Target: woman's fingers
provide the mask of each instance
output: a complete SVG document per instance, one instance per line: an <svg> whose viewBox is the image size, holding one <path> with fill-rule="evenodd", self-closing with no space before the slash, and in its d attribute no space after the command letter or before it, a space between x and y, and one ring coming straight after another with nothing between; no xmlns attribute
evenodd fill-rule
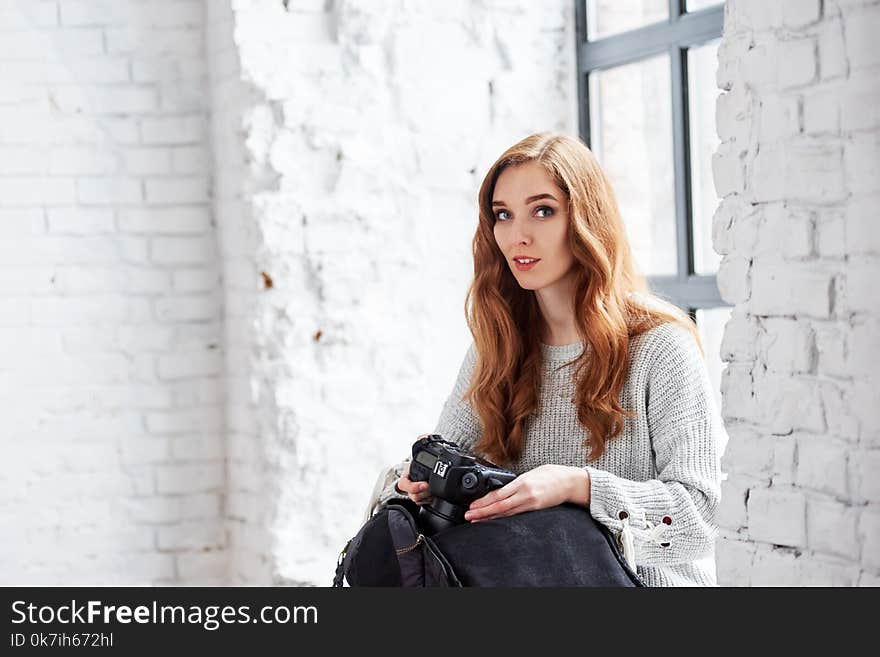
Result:
<svg viewBox="0 0 880 657"><path fill-rule="evenodd" d="M413 492L420 489L421 485L423 484L427 485L427 482L414 482L409 478L408 473L404 473L400 478L397 483L397 487L401 490L408 493Z"/></svg>
<svg viewBox="0 0 880 657"><path fill-rule="evenodd" d="M491 516L500 514L505 515L513 506L517 506L519 497L517 494L520 487L516 479L506 485L494 490L471 503L468 510L465 515L465 520L485 519Z"/></svg>
<svg viewBox="0 0 880 657"><path fill-rule="evenodd" d="M469 521L477 521L495 518L514 514L522 510L520 507L524 501L521 496L514 494L509 496L495 501L483 506L475 508L473 505L466 513L464 518Z"/></svg>
<svg viewBox="0 0 880 657"><path fill-rule="evenodd" d="M507 508L502 509L500 512L490 516L478 519L477 521L488 520L504 517L508 517L531 510L531 508L526 500L519 497L515 499L511 498Z"/></svg>
<svg viewBox="0 0 880 657"><path fill-rule="evenodd" d="M409 482L408 494L411 500L417 503L421 503L429 498L430 498L429 487L428 482ZM401 486L402 490L403 486Z"/></svg>
<svg viewBox="0 0 880 657"><path fill-rule="evenodd" d="M470 504L469 509L475 510L495 504L514 495L519 491L520 486L519 481L515 480L507 484L488 493L482 497L475 500Z"/></svg>

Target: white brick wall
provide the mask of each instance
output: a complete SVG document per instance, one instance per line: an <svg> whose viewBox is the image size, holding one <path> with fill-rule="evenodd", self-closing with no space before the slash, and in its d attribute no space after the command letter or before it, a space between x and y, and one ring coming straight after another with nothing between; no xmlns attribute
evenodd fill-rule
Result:
<svg viewBox="0 0 880 657"><path fill-rule="evenodd" d="M495 2L398 3L322 2L291 1L287 12L280 2L209 2L208 46L212 85L215 208L225 275L230 540L234 583L329 583L339 549L358 527L379 468L404 457L417 434L432 429L453 381L469 338L463 319L463 300L471 269L470 245L476 218L476 192L483 173L505 147L541 128L576 131L572 6L565 0L536 4L523 1Z"/></svg>
<svg viewBox="0 0 880 657"><path fill-rule="evenodd" d="M729 362L724 379L724 414L731 438L723 465L730 478L724 483L718 558L720 583L730 585L876 585L880 571L876 555L880 534L877 475L880 466L877 411L878 319L880 312L874 283L878 270L877 196L880 191L880 119L880 60L870 38L880 27L880 3L875 0L791 0L787 1L727 0L723 41L719 53L717 123L722 142L714 161L715 184L724 199L714 219L713 236L716 249L724 255L718 280L723 297L737 306L722 344L722 357Z"/></svg>
<svg viewBox="0 0 880 657"><path fill-rule="evenodd" d="M3 0L0 4L0 290L0 400L4 409L0 430L3 452L0 513L11 532L0 553L0 581L6 584L125 584L216 583L225 581L225 468L220 277L209 201L203 0Z"/></svg>
<svg viewBox="0 0 880 657"><path fill-rule="evenodd" d="M223 512L228 530L230 552L225 564L208 565L195 559L189 566L194 569L222 567L231 581L261 585L271 583L270 536L267 530L271 514L266 512L272 495L263 492L262 482L256 478L249 480L242 476L243 465L260 461L257 451L260 435L251 412L251 387L248 363L252 324L250 302L254 298L258 279L252 241L246 238L252 222L249 206L244 197L248 186L242 122L251 93L241 78L237 49L233 37L235 25L231 1L206 2L206 52L209 65L211 114L210 129L213 157L213 207L219 229L218 254L224 270L223 284L225 303L225 359L216 361L217 368L224 372L226 396L227 505ZM201 125L179 125L156 126L156 137L159 141L169 134L184 139L188 133L201 135ZM167 367L184 365L167 363Z"/></svg>

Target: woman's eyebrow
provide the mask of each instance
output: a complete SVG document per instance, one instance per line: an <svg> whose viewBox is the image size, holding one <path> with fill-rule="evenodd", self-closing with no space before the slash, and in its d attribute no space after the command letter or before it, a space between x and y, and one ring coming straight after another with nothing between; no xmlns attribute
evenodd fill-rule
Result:
<svg viewBox="0 0 880 657"><path fill-rule="evenodd" d="M550 199L554 201L558 202L555 197L548 193L544 193L531 196L525 199L525 205L541 199ZM498 200L492 202L492 206L501 205L506 205L505 201Z"/></svg>

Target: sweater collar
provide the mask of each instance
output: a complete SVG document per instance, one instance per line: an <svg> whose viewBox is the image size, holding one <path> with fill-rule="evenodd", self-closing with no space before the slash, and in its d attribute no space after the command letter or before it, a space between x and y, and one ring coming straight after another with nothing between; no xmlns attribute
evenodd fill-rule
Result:
<svg viewBox="0 0 880 657"><path fill-rule="evenodd" d="M550 362L567 362L572 360L580 355L583 349L583 342L576 342L571 344L561 345L551 345L541 344L543 360Z"/></svg>

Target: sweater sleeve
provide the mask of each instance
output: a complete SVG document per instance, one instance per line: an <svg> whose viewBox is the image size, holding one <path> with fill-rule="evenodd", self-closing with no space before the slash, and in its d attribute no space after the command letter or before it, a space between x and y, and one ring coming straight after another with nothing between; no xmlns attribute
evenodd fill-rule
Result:
<svg viewBox="0 0 880 657"><path fill-rule="evenodd" d="M440 435L445 439L456 443L464 449L471 450L482 433L482 428L478 417L470 405L463 397L470 384L476 362L476 348L472 342L465 355L452 391L445 403L435 428L435 433Z"/></svg>
<svg viewBox="0 0 880 657"><path fill-rule="evenodd" d="M464 449L470 449L481 433L481 427L477 415L463 398L464 394L468 387L474 370L476 359L475 345L472 343L463 360L452 391L445 402L434 431L445 439L456 443ZM392 499L407 497L397 492L394 486L403 474L412 456L408 456L400 462L386 469L380 477L385 477L376 485L381 487L376 504L377 509Z"/></svg>
<svg viewBox="0 0 880 657"><path fill-rule="evenodd" d="M590 511L594 518L619 535L627 522L631 529L636 565L657 566L688 562L713 554L717 530L715 519L720 500L720 451L726 442L725 428L716 409L711 385L702 355L693 337L682 328L666 332L649 347L653 353L648 376L646 396L647 421L656 463L656 480L632 481L591 466L586 467L590 477Z"/></svg>

